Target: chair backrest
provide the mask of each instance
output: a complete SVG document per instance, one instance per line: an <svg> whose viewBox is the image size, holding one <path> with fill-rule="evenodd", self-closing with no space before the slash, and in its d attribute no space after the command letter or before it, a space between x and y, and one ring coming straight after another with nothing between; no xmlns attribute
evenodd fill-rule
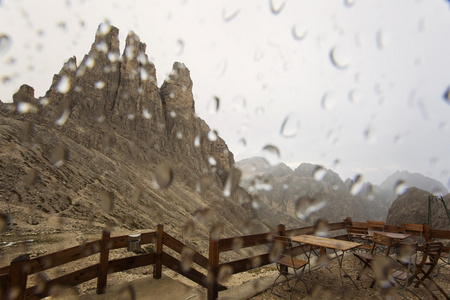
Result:
<svg viewBox="0 0 450 300"><path fill-rule="evenodd" d="M351 242L354 238L359 238L367 236L368 232L367 228L363 227L348 225L347 226L347 230L348 238Z"/></svg>
<svg viewBox="0 0 450 300"><path fill-rule="evenodd" d="M373 254L376 248L376 245L382 245L381 249L385 249L386 253L385 251L384 256L389 256L390 251L392 244L392 240L390 237L374 232L372 239L373 242L372 245L370 252L371 253Z"/></svg>
<svg viewBox="0 0 450 300"><path fill-rule="evenodd" d="M417 264L416 274L418 274L425 264L427 265L426 273L431 274L433 270L436 266L438 262L442 252L443 247L443 243L441 242L427 242L426 245L425 251L419 264Z"/></svg>
<svg viewBox="0 0 450 300"><path fill-rule="evenodd" d="M384 231L385 222L381 221L367 221L367 222L369 229L369 230L378 231Z"/></svg>

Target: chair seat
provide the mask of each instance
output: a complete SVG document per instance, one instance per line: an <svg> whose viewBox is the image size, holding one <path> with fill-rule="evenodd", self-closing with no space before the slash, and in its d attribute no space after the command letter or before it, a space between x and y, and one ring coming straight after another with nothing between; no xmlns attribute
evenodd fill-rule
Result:
<svg viewBox="0 0 450 300"><path fill-rule="evenodd" d="M283 257L277 261L277 263L296 269L302 268L304 266L309 262L300 259L294 258L292 258L288 256L285 256Z"/></svg>
<svg viewBox="0 0 450 300"><path fill-rule="evenodd" d="M364 244L360 246L355 249L362 250L370 251L371 247L371 245L368 245Z"/></svg>

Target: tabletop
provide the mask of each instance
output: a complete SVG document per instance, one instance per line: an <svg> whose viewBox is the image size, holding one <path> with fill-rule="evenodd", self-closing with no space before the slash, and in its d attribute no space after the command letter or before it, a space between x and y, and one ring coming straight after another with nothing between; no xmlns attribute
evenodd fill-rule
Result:
<svg viewBox="0 0 450 300"><path fill-rule="evenodd" d="M335 239L309 235L301 235L297 236L290 237L292 241L300 243L304 243L321 247L339 250L344 251L355 248L362 245L361 243L358 243Z"/></svg>
<svg viewBox="0 0 450 300"><path fill-rule="evenodd" d="M395 239L402 240L407 238L413 235L411 234L398 233L388 232L382 232L374 231L369 231L368 236L368 237L372 237L374 234L374 232L376 232L378 234L390 237L390 238Z"/></svg>

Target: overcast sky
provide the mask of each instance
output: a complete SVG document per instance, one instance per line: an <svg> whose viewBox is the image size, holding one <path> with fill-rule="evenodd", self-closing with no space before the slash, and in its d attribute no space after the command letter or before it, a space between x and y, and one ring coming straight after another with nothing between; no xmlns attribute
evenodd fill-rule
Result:
<svg viewBox="0 0 450 300"><path fill-rule="evenodd" d="M13 94L23 82L33 86L37 96L42 96L49 87L53 76L68 58L75 55L79 63L90 48L99 24L106 21L120 29L121 50L128 31L133 30L147 46L147 54L156 67L159 86L170 71L174 61L183 62L191 71L197 113L226 141L236 160L254 156L265 156L271 163L284 162L293 168L304 162L315 163L334 170L344 179L362 175L364 180L378 185L389 175L398 170L418 172L439 180L450 189L450 100L443 96L450 87L450 3L444 0L400 1L353 0L319 1L216 1L200 0L166 1L13 1L2 0L0 6L0 100L10 102ZM276 146L281 157L263 150L267 145ZM219 110L214 109L214 96L220 99Z"/></svg>

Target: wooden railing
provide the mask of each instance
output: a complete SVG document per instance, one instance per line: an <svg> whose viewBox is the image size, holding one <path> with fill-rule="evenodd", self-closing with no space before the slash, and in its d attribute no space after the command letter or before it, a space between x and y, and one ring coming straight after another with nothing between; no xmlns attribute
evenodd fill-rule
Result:
<svg viewBox="0 0 450 300"><path fill-rule="evenodd" d="M278 225L277 230L272 232L221 239L215 239L211 235L209 242L209 259L190 248L189 260L196 264L200 271L191 267L186 268L181 261L182 253L187 246L164 231L162 225L157 225L155 232L142 233L140 245L154 244L154 252L110 260L109 255L111 250L128 247L128 235L110 237L109 231L103 231L101 239L53 253L31 259L26 254L13 259L10 265L0 268L0 299L39 299L50 295L52 288L59 286L73 287L84 282L97 278L97 294L105 293L108 274L151 265L153 266L153 278L158 279L162 277L162 266L165 266L206 288L208 292L208 299L217 299L219 291L227 289L218 282L222 273L235 274L273 263L273 259L270 252L273 235L293 236L303 234L312 234L317 233L317 227L312 226L286 230L284 225ZM38 284L27 287L28 276L44 271L97 254L100 262L44 282L44 284ZM220 254L230 251L260 246L265 247L262 254L232 261L220 262ZM338 239L348 239L345 230L347 225L351 224L351 220L346 219L342 222L328 224L328 235ZM424 223L424 235L426 242L436 238L450 240L450 231L431 229ZM398 226L385 225L384 230L391 232L402 232L403 228ZM165 252L163 246L168 247L180 255L180 260ZM292 249L292 255L301 255L303 251L300 245ZM445 247L444 251L449 251L449 247ZM419 236L417 232L410 233Z"/></svg>

